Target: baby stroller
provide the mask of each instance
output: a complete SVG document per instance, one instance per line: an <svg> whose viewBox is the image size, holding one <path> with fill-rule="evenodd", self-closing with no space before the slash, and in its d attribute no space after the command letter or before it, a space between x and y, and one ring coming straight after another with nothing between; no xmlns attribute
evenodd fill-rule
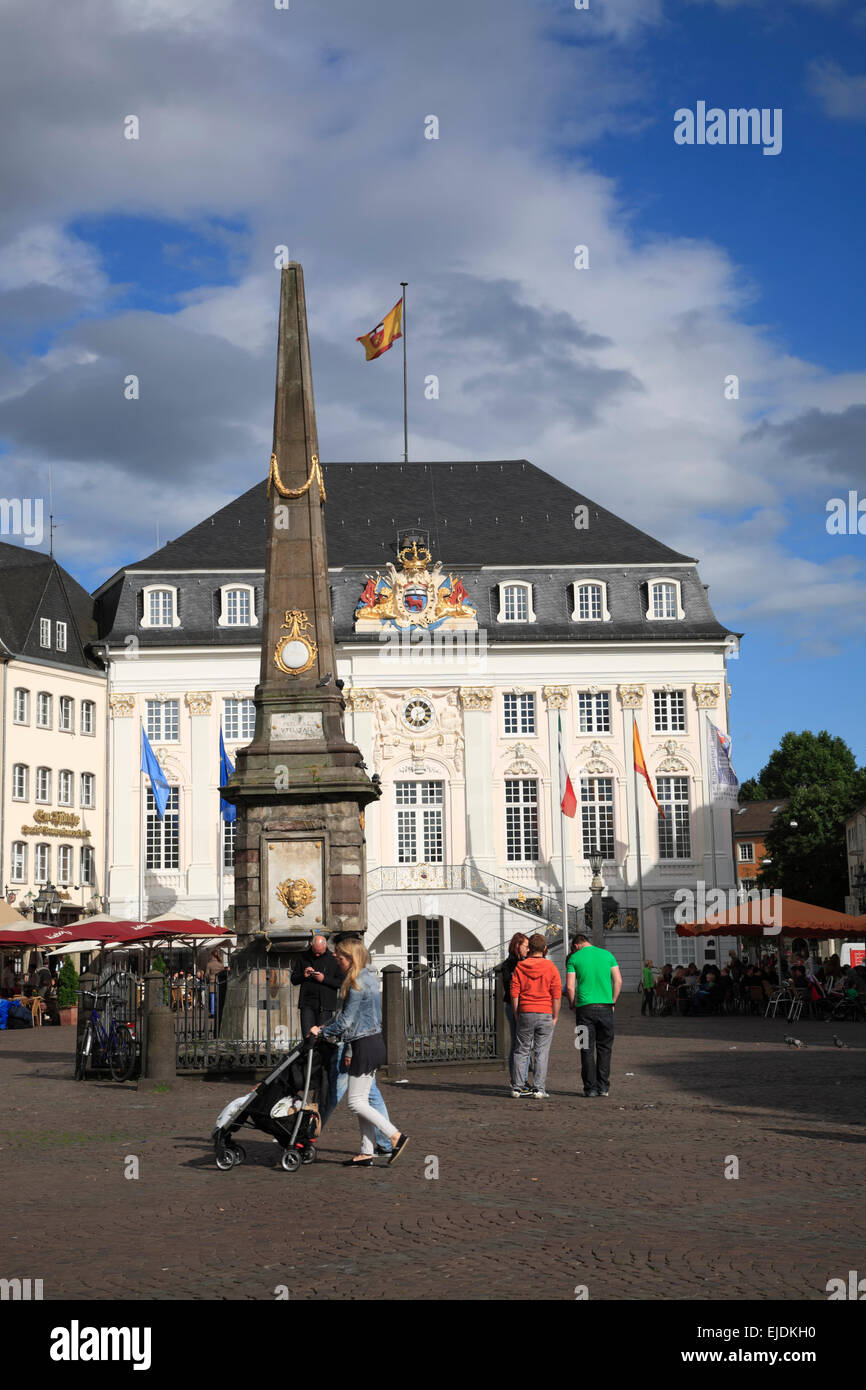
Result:
<svg viewBox="0 0 866 1390"><path fill-rule="evenodd" d="M251 1092L230 1102L219 1114L212 1134L216 1166L225 1172L246 1159L246 1153L242 1145L234 1141L235 1132L247 1124L271 1136L281 1145L280 1165L285 1171L294 1172L303 1164L313 1163L316 1157L315 1144L321 1131L321 1112L328 1103L331 1045L318 1038L311 1037L304 1040Z"/></svg>

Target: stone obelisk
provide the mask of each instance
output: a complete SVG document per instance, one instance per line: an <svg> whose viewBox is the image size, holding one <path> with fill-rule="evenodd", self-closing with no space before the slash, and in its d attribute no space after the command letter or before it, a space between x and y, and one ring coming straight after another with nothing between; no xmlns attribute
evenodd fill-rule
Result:
<svg viewBox="0 0 866 1390"><path fill-rule="evenodd" d="M302 268L293 262L282 270L278 339L273 447L268 484L269 511L260 677L255 693L256 720L253 742L238 752L235 772L222 794L237 806L235 885L235 921L239 947L263 942L281 958L303 949L314 934L366 931L364 807L380 794L364 770L359 749L346 740L343 723L344 703L338 684L324 524L325 488L319 460Z"/></svg>

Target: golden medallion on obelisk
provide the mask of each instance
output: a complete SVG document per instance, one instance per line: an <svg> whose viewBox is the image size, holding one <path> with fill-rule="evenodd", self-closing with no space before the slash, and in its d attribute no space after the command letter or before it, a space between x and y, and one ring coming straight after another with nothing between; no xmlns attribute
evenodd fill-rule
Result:
<svg viewBox="0 0 866 1390"><path fill-rule="evenodd" d="M274 651L273 660L278 669L290 676L296 677L308 670L314 665L318 649L316 642L306 634L306 629L311 626L306 612L299 610L292 610L285 613L285 622L280 626L289 629L277 642Z"/></svg>

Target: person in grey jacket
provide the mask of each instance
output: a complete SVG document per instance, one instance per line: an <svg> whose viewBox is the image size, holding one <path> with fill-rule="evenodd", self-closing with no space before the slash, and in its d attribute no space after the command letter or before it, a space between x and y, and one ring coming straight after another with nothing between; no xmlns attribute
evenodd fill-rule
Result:
<svg viewBox="0 0 866 1390"><path fill-rule="evenodd" d="M348 1162L347 1166L373 1166L374 1138L377 1127L391 1139L392 1148L389 1163L396 1161L408 1141L408 1135L394 1127L387 1113L383 1115L370 1105L370 1092L377 1068L385 1063L386 1055L381 1030L381 1010L377 980L369 968L370 956L361 940L348 938L333 952L344 974L341 992L344 1006L336 1018L322 1027L315 1026L310 1030L312 1035L343 1039L351 1046L352 1057L348 1072L348 1108L358 1117L361 1134L361 1152Z"/></svg>

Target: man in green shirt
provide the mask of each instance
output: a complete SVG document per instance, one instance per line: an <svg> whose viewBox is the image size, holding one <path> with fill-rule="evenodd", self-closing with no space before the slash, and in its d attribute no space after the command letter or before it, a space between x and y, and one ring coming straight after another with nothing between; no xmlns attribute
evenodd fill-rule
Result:
<svg viewBox="0 0 866 1390"><path fill-rule="evenodd" d="M605 949L595 947L585 935L579 933L572 942L573 949L566 966L566 985L569 1004L576 1009L577 1024L587 1029L586 1045L581 1048L581 1072L585 1097L607 1097L610 1089L610 1065L614 1034L613 1012L622 987L621 971L614 956Z"/></svg>

